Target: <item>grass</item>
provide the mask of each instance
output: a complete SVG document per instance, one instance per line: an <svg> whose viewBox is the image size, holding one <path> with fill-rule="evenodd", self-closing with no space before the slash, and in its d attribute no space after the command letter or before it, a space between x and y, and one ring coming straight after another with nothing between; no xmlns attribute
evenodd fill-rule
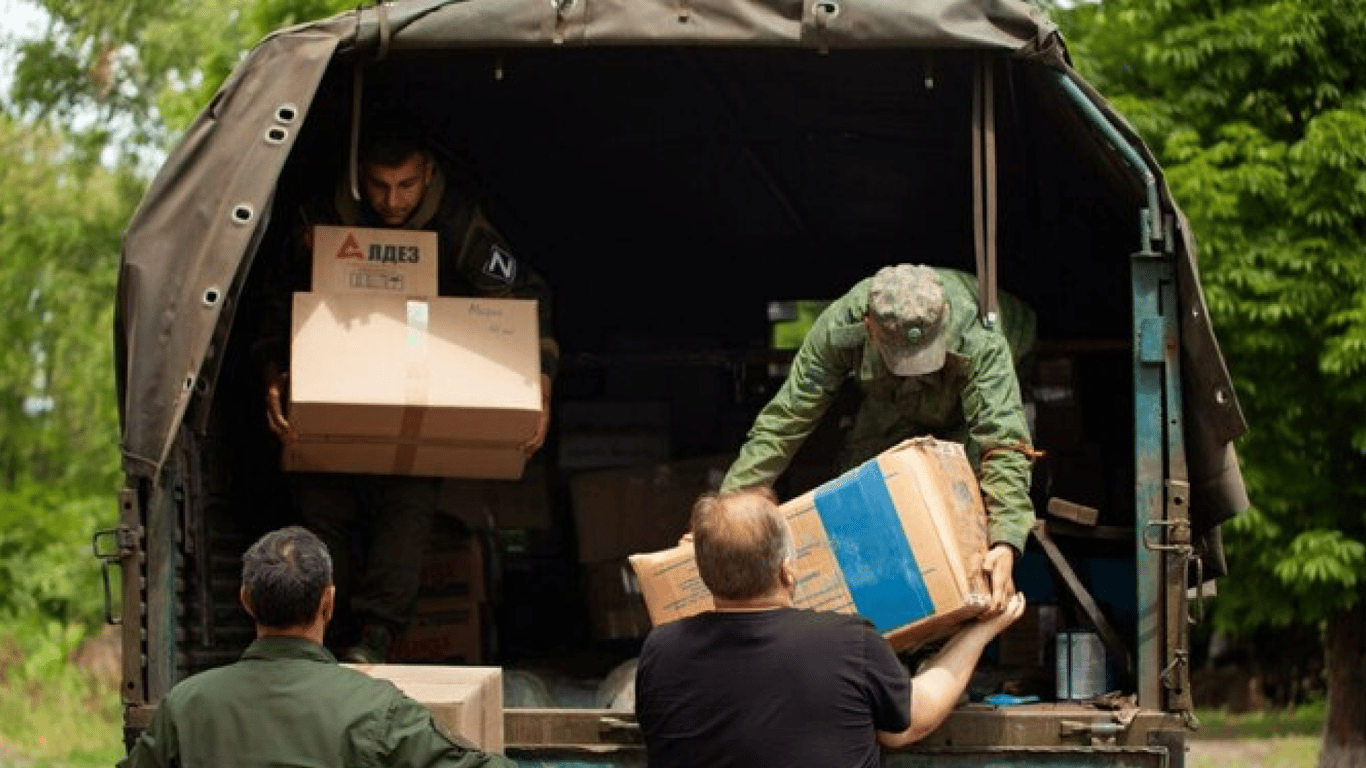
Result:
<svg viewBox="0 0 1366 768"><path fill-rule="evenodd" d="M46 668L41 676L30 680L13 668L6 669L0 684L0 768L76 768L111 767L124 753L122 739L123 717L117 688L108 682L97 682L73 664Z"/></svg>
<svg viewBox="0 0 1366 768"><path fill-rule="evenodd" d="M1223 710L1196 710L1201 728L1192 735L1196 738L1222 739L1239 738L1272 738L1292 736L1311 736L1317 738L1321 733L1325 711L1325 703L1320 701L1286 710L1278 709L1240 713L1229 713Z"/></svg>
<svg viewBox="0 0 1366 768"><path fill-rule="evenodd" d="M1315 768L1318 763L1324 708L1322 701L1288 710L1273 710L1243 713L1230 713L1220 710L1199 710L1196 714L1202 726L1188 738L1187 768L1228 768L1233 765L1242 768Z"/></svg>
<svg viewBox="0 0 1366 768"><path fill-rule="evenodd" d="M70 679L56 684L31 685L7 683L0 688L0 766L40 766L60 768L110 767L123 756L122 717L117 691L106 690L85 680Z"/></svg>

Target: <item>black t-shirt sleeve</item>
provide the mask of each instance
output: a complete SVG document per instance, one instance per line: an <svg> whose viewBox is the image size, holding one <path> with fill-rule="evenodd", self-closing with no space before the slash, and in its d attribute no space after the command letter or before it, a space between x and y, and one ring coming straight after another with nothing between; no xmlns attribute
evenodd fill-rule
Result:
<svg viewBox="0 0 1366 768"><path fill-rule="evenodd" d="M872 707L874 727L880 731L901 732L910 726L911 679L907 670L897 657L889 644L872 626L866 626L864 632L865 682Z"/></svg>

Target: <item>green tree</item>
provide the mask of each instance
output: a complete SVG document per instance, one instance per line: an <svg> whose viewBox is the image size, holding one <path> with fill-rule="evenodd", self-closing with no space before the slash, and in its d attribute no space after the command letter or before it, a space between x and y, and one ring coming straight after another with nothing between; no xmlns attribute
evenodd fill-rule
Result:
<svg viewBox="0 0 1366 768"><path fill-rule="evenodd" d="M1366 6L1354 0L1106 0L1058 13L1077 68L1132 122L1159 158L1199 240L1204 289L1251 428L1239 447L1254 509L1225 526L1232 575L1221 584L1214 617L1221 627L1242 634L1260 626L1307 622L1324 626L1329 696L1320 762L1323 768L1366 764L1366 612L1366 488L1356 480L1366 472L1366 135Z"/></svg>
<svg viewBox="0 0 1366 768"><path fill-rule="evenodd" d="M225 0L32 0L45 13L46 27L39 38L13 42L14 77L11 89L12 114L26 121L61 125L72 147L82 148L88 161L114 150L121 154L120 164L138 166L156 158L208 103L243 55L265 35L283 26L327 16L355 6L339 0L254 0L246 4Z"/></svg>
<svg viewBox="0 0 1366 768"><path fill-rule="evenodd" d="M142 190L136 178L76 160L65 136L0 118L0 306L5 306L0 366L0 561L0 625L34 653L46 645L34 632L79 638L94 627L99 617L97 567L89 552L89 537L96 528L111 525L117 518L115 495L119 470L117 413L112 372L112 323L115 280L122 228Z"/></svg>
<svg viewBox="0 0 1366 768"><path fill-rule="evenodd" d="M343 10L338 0L256 0L245 5L224 0L149 2L142 0L32 0L45 16L43 34L33 39L0 41L0 55L13 63L10 91L0 111L0 298L6 308L0 374L0 541L12 569L0 575L0 627L21 639L65 633L70 626L91 627L98 614L96 562L88 555L91 532L114 522L120 469L112 323L122 235L162 150L197 116L248 49L275 28ZM33 646L51 645L39 637Z"/></svg>
<svg viewBox="0 0 1366 768"><path fill-rule="evenodd" d="M0 121L0 302L5 309L2 331L6 340L0 351L0 489L13 489L29 482L61 485L65 490L110 493L116 488L118 434L112 370L112 312L121 232L143 187L135 178L123 173L74 161L64 135Z"/></svg>

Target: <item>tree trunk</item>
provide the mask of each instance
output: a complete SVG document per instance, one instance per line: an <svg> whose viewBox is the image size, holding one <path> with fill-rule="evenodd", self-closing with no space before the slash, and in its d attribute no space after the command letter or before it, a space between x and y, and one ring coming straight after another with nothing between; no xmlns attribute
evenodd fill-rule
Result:
<svg viewBox="0 0 1366 768"><path fill-rule="evenodd" d="M1319 764L1319 768L1352 768L1366 765L1366 595L1362 595L1351 609L1336 613L1329 619L1326 647L1327 677L1327 703Z"/></svg>

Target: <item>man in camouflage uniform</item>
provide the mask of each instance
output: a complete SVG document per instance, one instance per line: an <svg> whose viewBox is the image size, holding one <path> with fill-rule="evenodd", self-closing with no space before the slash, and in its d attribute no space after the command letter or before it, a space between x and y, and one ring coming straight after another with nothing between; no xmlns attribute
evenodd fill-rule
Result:
<svg viewBox="0 0 1366 768"><path fill-rule="evenodd" d="M324 629L333 612L335 591L328 552L322 542L305 528L293 527L270 532L257 541L243 557L241 602L257 623L257 637L237 662L189 677L166 694L151 722L119 764L120 768L169 768L173 766L357 766L474 768L478 766L513 767L511 760L482 752L437 728L428 709L387 682L341 666L322 645Z"/></svg>
<svg viewBox="0 0 1366 768"><path fill-rule="evenodd" d="M318 224L432 230L438 234L439 295L537 299L541 342L542 416L537 432L524 447L528 457L541 447L548 431L551 389L558 362L558 347L553 336L549 289L541 277L514 256L467 189L460 188L407 121L393 120L370 127L361 142L361 200L354 199L345 180L301 208L290 248L269 279L260 332L251 352L265 382L267 421L272 432L284 442L294 435L284 410L291 291L307 290L311 276L313 226ZM440 478L325 473L292 473L289 479L304 524L324 539L333 554L339 598L338 619L329 630L329 646L342 649L343 660L361 663L385 662L390 643L410 622L420 584L420 567L439 496Z"/></svg>
<svg viewBox="0 0 1366 768"><path fill-rule="evenodd" d="M978 475L989 519L990 550L983 566L992 584L991 613L1001 610L1014 590L1012 568L1022 552L1035 515L1029 493L1032 451L1016 367L1031 351L1035 332L1035 313L1015 298L1002 294L1000 328L990 329L979 319L976 277L958 271L905 264L883 268L828 306L817 319L794 358L787 378L773 399L761 410L738 457L722 482L722 492L772 484L784 470L830 406L839 388L852 376L861 390L862 400L841 454L841 472L856 466L905 439L926 434L962 443Z"/></svg>

